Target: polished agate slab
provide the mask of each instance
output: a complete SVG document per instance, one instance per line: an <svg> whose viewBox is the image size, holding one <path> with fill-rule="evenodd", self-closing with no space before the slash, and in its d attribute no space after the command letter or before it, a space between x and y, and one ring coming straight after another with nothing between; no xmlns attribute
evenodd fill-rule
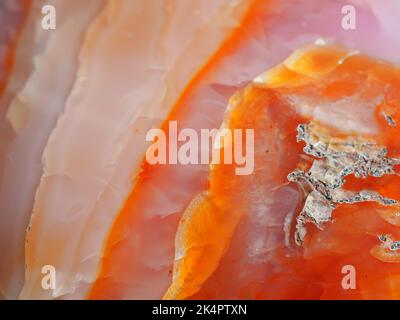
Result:
<svg viewBox="0 0 400 320"><path fill-rule="evenodd" d="M347 0L287 0L145 1L123 0L8 0L0 5L0 22L5 26L0 32L0 278L0 298L9 299L400 299L400 195L398 185L400 147L397 139L400 121L399 21L400 7L398 1Z"/></svg>

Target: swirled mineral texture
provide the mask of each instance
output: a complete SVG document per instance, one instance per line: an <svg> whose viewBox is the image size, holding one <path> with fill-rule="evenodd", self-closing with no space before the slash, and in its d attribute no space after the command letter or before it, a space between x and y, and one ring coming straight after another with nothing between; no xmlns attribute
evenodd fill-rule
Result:
<svg viewBox="0 0 400 320"><path fill-rule="evenodd" d="M224 120L223 128L255 130L255 150L245 150L254 153L255 164L254 175L236 176L234 166L220 164L211 166L208 188L196 196L183 215L177 234L173 282L164 298L219 299L223 298L262 299L400 299L400 198L398 169L400 146L397 138L400 130L400 69L356 52L348 51L340 47L315 44L296 51L285 61L261 75L231 98ZM346 282L347 269L354 271L354 283Z"/></svg>

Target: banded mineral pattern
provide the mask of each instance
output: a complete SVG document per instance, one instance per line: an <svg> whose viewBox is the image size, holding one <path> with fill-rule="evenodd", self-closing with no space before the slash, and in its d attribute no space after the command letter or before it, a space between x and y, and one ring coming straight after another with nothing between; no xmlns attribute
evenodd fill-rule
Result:
<svg viewBox="0 0 400 320"><path fill-rule="evenodd" d="M400 299L400 74L399 1L395 0L145 0L1 0L0 11L0 299Z"/></svg>

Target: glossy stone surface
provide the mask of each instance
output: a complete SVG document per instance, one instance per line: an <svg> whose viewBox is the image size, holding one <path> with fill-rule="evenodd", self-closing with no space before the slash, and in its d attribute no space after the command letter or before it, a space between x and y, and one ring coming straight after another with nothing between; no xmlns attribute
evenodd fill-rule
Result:
<svg viewBox="0 0 400 320"><path fill-rule="evenodd" d="M211 1L189 0L1 0L0 5L0 231L0 298L13 299L243 299L399 299L400 219L398 168L400 148L398 141L400 121L399 32L400 3L396 0L215 0ZM238 175L238 164L208 162L155 164L146 158L156 144L148 139L149 131L163 131L165 151L187 144L177 134L188 129L196 138L204 130L222 133L239 132L239 136L204 146L200 143L194 147L197 155L223 158L236 139L254 137L254 143L244 143L240 151L255 160L249 175ZM43 287L44 270L55 270L58 284L50 290ZM50 7L56 14L55 29L46 29L42 24Z"/></svg>

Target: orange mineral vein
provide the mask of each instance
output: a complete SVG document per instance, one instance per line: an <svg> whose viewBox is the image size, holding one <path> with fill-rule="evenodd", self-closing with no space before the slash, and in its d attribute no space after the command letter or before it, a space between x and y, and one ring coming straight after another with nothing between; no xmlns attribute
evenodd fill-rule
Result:
<svg viewBox="0 0 400 320"><path fill-rule="evenodd" d="M248 1L217 0L212 3L194 0L183 1L175 0L162 1L156 0L142 1L110 0L90 24L80 51L77 75L63 112L49 138L43 154L43 172L33 206L30 229L27 234L26 249L26 281L20 295L22 299L84 298L95 279L101 257L104 240L115 218L131 189L147 147L145 136L149 129L159 127L168 115L186 84L206 62L237 24L248 5ZM42 268L46 265L53 265L57 271L57 289L52 292L42 289Z"/></svg>
<svg viewBox="0 0 400 320"><path fill-rule="evenodd" d="M398 215L400 199L399 180L396 166L399 162L400 148L398 141L400 118L400 70L396 67L372 59L355 52L347 52L340 48L321 45L315 45L297 51L280 65L256 78L250 85L233 96L223 125L228 128L255 128L255 173L248 176L236 176L232 166L222 165L212 166L209 178L209 187L194 198L181 219L176 237L173 281L164 298L173 299L400 299L400 227ZM357 160L353 166L353 173L346 176L342 187L330 187L334 200L328 200L315 181L307 180L308 174L328 183L340 162L341 157ZM289 182L291 172L304 173L305 181ZM355 272L354 282L344 279L344 275L353 268ZM332 155L341 155L331 167ZM314 151L326 152L324 157ZM363 153L364 148L368 148L369 153ZM326 204L334 205L334 210Z"/></svg>
<svg viewBox="0 0 400 320"><path fill-rule="evenodd" d="M144 160L141 173L114 224L107 240L100 272L90 294L90 299L136 299L161 298L171 282L174 248L174 235L183 210L192 197L204 187L208 170L207 165L150 165ZM198 132L202 128L218 128L221 122L226 102L233 89L213 84L213 80L218 74L217 67L230 54L237 51L244 41L250 41L255 27L260 20L256 19L261 12L268 12L271 1L242 1L242 8L236 16L238 21L232 33L219 49L189 83L162 127L168 135L168 121L177 121L179 128L192 128Z"/></svg>
<svg viewBox="0 0 400 320"><path fill-rule="evenodd" d="M219 128L230 96L262 72L280 62L294 50L320 38L333 39L339 43L396 62L398 58L395 49L398 45L397 38L391 38L372 28L359 28L350 33L343 29L339 23L333 23L332 11L340 12L343 2L334 0L322 2L318 0L308 0L300 3L296 0L285 1L255 1L248 10L239 27L226 42L215 54L206 66L200 70L186 88L173 110L166 119L178 121L179 129L192 128L198 132L202 128ZM184 209L197 194L202 191L207 183L207 176L209 169L207 165L189 165L153 166L143 163L139 177L117 218L107 239L98 277L91 291L90 298L158 298L164 294L171 282L174 245L173 238ZM204 279L197 279L191 290L178 293L174 282L166 297L170 298L190 296L196 286L207 278L217 266L219 259L211 263L203 261L208 271L198 274ZM351 125L355 120L371 123L372 114L355 112L349 115L349 123L340 119L335 122ZM341 82L327 90L327 95L334 95L341 89L351 93L355 84ZM282 83L284 78L296 87L302 77L287 69L285 77L281 74L277 77ZM306 99L302 104L301 115L310 116L313 110L307 107L309 103ZM318 109L316 118L327 118L330 110L326 107ZM371 127L359 125L361 131L367 134L377 128L374 122ZM373 16L379 17L378 13L382 8L377 5L371 12ZM388 28L388 20L379 18L379 24ZM372 36L380 46L373 45L367 40ZM296 199L296 191L284 190ZM339 104L337 109L344 111L345 107ZM320 15L313 14L317 8L321 11ZM220 236L208 233L209 238ZM168 121L162 127L167 131ZM395 7L389 12L396 13ZM182 258L178 253L176 259ZM392 219L389 214L386 219ZM201 202L200 195L197 202ZM380 214L386 217L387 213Z"/></svg>

